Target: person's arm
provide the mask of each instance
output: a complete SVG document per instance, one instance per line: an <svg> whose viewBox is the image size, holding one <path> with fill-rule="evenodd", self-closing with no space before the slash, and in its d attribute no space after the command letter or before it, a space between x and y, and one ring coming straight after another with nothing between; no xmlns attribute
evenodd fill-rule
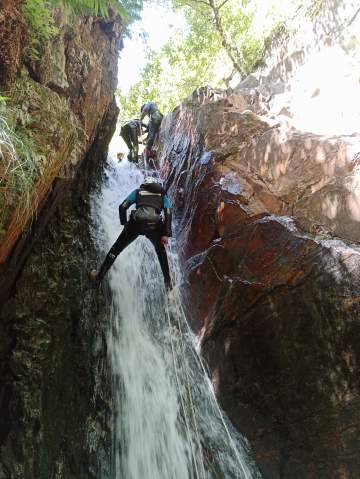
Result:
<svg viewBox="0 0 360 479"><path fill-rule="evenodd" d="M119 213L120 223L124 226L127 222L127 210L130 206L136 202L137 189L131 192L128 196L119 206Z"/></svg>
<svg viewBox="0 0 360 479"><path fill-rule="evenodd" d="M165 193L163 201L164 217L164 236L169 237L173 236L172 235L172 218L171 203L169 198Z"/></svg>
<svg viewBox="0 0 360 479"><path fill-rule="evenodd" d="M143 110L142 108L142 112L140 114L140 120L142 123L142 121L146 115L149 115L149 109L148 104L145 104Z"/></svg>

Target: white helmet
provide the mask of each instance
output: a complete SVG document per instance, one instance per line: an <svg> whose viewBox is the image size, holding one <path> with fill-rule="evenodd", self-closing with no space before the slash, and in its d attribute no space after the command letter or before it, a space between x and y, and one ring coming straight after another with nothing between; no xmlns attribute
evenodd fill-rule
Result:
<svg viewBox="0 0 360 479"><path fill-rule="evenodd" d="M154 178L150 176L146 177L143 181L143 184L150 184L157 183L157 180Z"/></svg>

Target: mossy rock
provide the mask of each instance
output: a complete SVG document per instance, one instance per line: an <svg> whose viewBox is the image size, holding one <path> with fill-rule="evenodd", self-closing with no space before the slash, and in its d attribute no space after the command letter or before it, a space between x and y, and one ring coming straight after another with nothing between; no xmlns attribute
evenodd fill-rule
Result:
<svg viewBox="0 0 360 479"><path fill-rule="evenodd" d="M84 151L86 141L78 120L69 107L68 101L49 88L34 81L27 74L22 74L15 85L6 110L13 128L14 145L17 152L19 165L15 165L7 170L7 175L3 179L3 184L7 185L6 197L12 201L3 202L0 214L2 229L6 231L0 250L0 262L5 259L20 234L36 212L40 203L46 196L54 180L61 170L71 162L73 150Z"/></svg>

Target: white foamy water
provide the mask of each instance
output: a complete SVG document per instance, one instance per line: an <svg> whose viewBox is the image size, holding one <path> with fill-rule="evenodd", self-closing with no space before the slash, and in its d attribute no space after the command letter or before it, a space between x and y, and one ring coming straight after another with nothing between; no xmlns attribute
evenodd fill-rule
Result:
<svg viewBox="0 0 360 479"><path fill-rule="evenodd" d="M227 478L252 479L260 477L248 455L246 441L237 434L225 418L217 405L212 387L195 347L195 338L188 326L177 287L170 295L166 295L159 263L151 243L141 236L119 256L108 274L112 300L108 345L113 381L114 408L113 415L113 479L148 479ZM101 192L93 201L93 212L98 225L98 245L105 255L120 232L118 216L118 205L130 191L139 186L143 177L141 172L133 165L126 163L111 165L108 170L108 179ZM175 241L169 246L172 275L177 285L180 281Z"/></svg>

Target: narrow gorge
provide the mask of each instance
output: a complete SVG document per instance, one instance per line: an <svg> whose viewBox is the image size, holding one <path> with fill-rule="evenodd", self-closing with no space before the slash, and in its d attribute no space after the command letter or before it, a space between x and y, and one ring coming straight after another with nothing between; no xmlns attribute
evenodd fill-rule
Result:
<svg viewBox="0 0 360 479"><path fill-rule="evenodd" d="M107 150L116 133L119 111L115 97L118 79L118 61L127 25L113 6L96 15L69 9L66 1L51 5L53 34L39 42L30 25L25 1L0 1L0 479L358 479L360 473L359 384L360 336L360 221L359 46L357 38L360 16L356 2L314 2L310 16L304 7L271 33L262 60L230 88L201 85L164 117L160 131L156 172L165 184L174 209L174 237L167 248L175 290L166 293L152 246L141 238L120 255L100 289L92 288L88 274L99 264L118 235L118 205L149 173L124 159L120 164ZM19 168L24 176L10 176Z"/></svg>
<svg viewBox="0 0 360 479"><path fill-rule="evenodd" d="M2 175L1 180L1 269L0 286L1 306L0 375L0 478L55 478L105 477L109 469L110 427L109 420L111 397L107 367L105 342L107 327L107 312L104 299L93 295L88 286L87 271L96 258L96 249L90 240L90 217L89 194L102 180L108 145L114 132L118 113L114 96L117 83L117 59L122 43L123 26L120 17L113 13L107 18L86 16L76 17L61 6L53 10L57 32L56 38L41 45L41 55L29 55L30 32L21 12L25 2L1 2L0 6L0 76L10 120L6 117L1 126ZM11 119L16 126L15 140L26 148L33 148L34 165L17 155L12 148L8 130ZM24 171L26 183L14 178L15 161ZM98 311L97 322L91 315Z"/></svg>

